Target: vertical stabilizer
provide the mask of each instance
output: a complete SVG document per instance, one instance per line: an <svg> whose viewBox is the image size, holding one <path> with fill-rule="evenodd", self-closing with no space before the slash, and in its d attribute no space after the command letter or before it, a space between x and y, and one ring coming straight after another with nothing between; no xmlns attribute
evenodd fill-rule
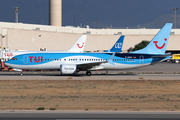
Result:
<svg viewBox="0 0 180 120"><path fill-rule="evenodd" d="M82 53L84 50L86 40L87 36L88 35L82 35L72 47L72 48L67 51L69 52L78 53Z"/></svg>
<svg viewBox="0 0 180 120"><path fill-rule="evenodd" d="M123 44L124 39L124 35L122 35L114 45L112 48L107 51L104 52L121 52Z"/></svg>
<svg viewBox="0 0 180 120"><path fill-rule="evenodd" d="M170 23L166 23L165 25L156 35L146 47L140 50L138 50L130 53L136 53L151 54L165 54L165 53L169 39L169 37L171 32L172 26L174 24Z"/></svg>

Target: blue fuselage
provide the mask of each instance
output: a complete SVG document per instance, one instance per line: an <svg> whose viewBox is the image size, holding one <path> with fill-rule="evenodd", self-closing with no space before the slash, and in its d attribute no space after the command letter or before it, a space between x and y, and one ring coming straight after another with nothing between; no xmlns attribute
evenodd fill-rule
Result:
<svg viewBox="0 0 180 120"><path fill-rule="evenodd" d="M86 71L87 69L92 70L113 70L111 69L117 70L135 68L150 64L156 62L162 61L170 58L168 57L170 56L164 57L153 57L159 55L145 54L123 53L116 53L114 57L113 58L113 64L109 63L108 60L112 55L114 53L31 53L29 54L25 54L16 56L12 59L6 62L5 64L10 67L13 68L31 70L31 69L35 70L52 69L60 69L60 65L66 64L71 65L77 65L80 71Z"/></svg>

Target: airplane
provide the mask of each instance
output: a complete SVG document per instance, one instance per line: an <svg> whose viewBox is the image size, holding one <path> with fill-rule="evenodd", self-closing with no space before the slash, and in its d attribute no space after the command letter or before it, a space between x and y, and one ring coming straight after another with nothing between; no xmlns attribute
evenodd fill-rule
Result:
<svg viewBox="0 0 180 120"><path fill-rule="evenodd" d="M4 53L5 58L4 56L4 58L8 60L15 56L22 54L35 53L43 52L41 53L46 52L53 53L51 52L55 53L54 52L59 53L63 52L61 53L82 53L84 50L86 40L87 36L88 35L82 35L70 49L66 51L24 51L26 50L18 51L8 51Z"/></svg>
<svg viewBox="0 0 180 120"><path fill-rule="evenodd" d="M117 52L109 53L104 52L102 53L33 53L15 56L10 60L6 62L5 61L5 65L10 66L8 67L24 70L22 69L29 70L44 70L48 69L48 70L52 69L54 70L56 69L61 71L61 74L75 74L80 71L86 71L86 76L91 76L91 71L98 70L120 70L136 68L152 64L163 61L169 59L171 54L169 53L165 53L169 39L170 34L172 26L172 23L166 23L165 25L151 41L146 47L140 50L134 52L124 53L115 53Z"/></svg>
<svg viewBox="0 0 180 120"><path fill-rule="evenodd" d="M35 53L40 53L38 52L43 53L45 52L48 53L46 52L51 53L62 53L60 52L64 53L68 52L69 53L82 53L84 50L86 40L87 36L88 35L82 35L70 49L66 51L27 51L23 50L17 51L10 51L4 50L4 51L0 51L0 53L2 52L3 54L2 58L0 58L0 71L4 68L6 68L5 64L4 66L4 61L10 60L12 57L22 54Z"/></svg>
<svg viewBox="0 0 180 120"><path fill-rule="evenodd" d="M126 36L122 35L117 41L112 48L106 51L103 52L109 52L107 53L112 52L121 52L123 44L124 38Z"/></svg>

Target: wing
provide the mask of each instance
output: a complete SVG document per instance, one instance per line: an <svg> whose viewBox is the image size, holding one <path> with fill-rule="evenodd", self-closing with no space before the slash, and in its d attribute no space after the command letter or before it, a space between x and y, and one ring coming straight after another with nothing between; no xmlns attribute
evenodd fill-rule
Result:
<svg viewBox="0 0 180 120"><path fill-rule="evenodd" d="M107 63L109 61L101 61L97 62L89 63L78 64L77 66L80 71L86 71L93 68L94 67L99 67L99 65L101 65L103 63Z"/></svg>
<svg viewBox="0 0 180 120"><path fill-rule="evenodd" d="M103 61L100 61L88 63L79 64L77 65L78 69L83 70L81 71L86 71L93 68L96 69L103 69L103 67L99 66L99 65L103 63L107 63L107 62L113 65L114 65L113 61L114 55L115 57L116 52L114 52L111 57L107 60Z"/></svg>

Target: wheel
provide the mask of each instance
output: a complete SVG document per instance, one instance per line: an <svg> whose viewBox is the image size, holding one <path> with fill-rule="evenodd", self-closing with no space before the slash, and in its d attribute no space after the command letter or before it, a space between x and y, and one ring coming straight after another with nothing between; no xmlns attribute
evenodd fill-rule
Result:
<svg viewBox="0 0 180 120"><path fill-rule="evenodd" d="M91 72L89 71L87 71L86 74L87 76L91 76Z"/></svg>
<svg viewBox="0 0 180 120"><path fill-rule="evenodd" d="M23 76L23 75L22 71L20 75Z"/></svg>

